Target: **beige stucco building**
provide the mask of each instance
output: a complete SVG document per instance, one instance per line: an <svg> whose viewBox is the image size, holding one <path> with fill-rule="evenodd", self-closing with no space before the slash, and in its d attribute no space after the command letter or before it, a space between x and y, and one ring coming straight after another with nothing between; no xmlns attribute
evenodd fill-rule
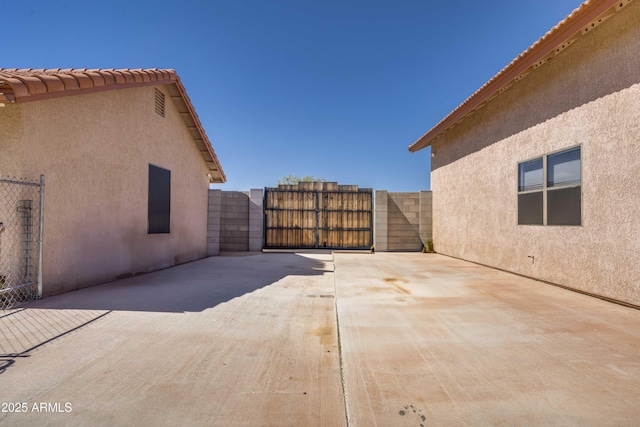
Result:
<svg viewBox="0 0 640 427"><path fill-rule="evenodd" d="M591 0L584 3L409 148L412 152L430 146L432 151L433 229L435 247L438 252L517 273L577 290L635 305L640 304L640 95L640 1Z"/></svg>
<svg viewBox="0 0 640 427"><path fill-rule="evenodd" d="M151 271L202 258L207 256L207 200L209 183L224 183L225 175L179 78L173 70L28 70L0 69L0 151L0 174L5 177L45 178L42 274L42 289L45 296L113 280L117 278Z"/></svg>

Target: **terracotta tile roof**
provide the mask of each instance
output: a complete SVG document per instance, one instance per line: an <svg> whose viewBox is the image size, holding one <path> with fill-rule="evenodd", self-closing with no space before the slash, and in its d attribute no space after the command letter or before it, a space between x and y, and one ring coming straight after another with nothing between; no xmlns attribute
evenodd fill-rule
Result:
<svg viewBox="0 0 640 427"><path fill-rule="evenodd" d="M522 78L531 71L537 68L562 51L570 45L580 36L587 33L633 0L587 0L561 21L531 46L517 57L497 74L419 139L408 147L411 152L415 152L430 145L433 141L470 114L479 109L514 83Z"/></svg>
<svg viewBox="0 0 640 427"><path fill-rule="evenodd" d="M223 183L227 180L224 172L182 83L176 72L170 69L16 69L0 68L0 103L19 103L119 89L144 86L167 85L170 94L205 161L210 171L210 183Z"/></svg>

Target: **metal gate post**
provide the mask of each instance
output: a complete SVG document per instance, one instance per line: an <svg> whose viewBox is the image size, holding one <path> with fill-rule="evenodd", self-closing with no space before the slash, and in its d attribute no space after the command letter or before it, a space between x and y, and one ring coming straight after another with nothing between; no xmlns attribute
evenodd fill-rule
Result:
<svg viewBox="0 0 640 427"><path fill-rule="evenodd" d="M374 229L375 225L374 218L375 210L374 197L374 193L372 190L371 194L370 201L371 212L369 216L370 220L369 231L370 229L370 235L369 244L370 248L374 246Z"/></svg>
<svg viewBox="0 0 640 427"><path fill-rule="evenodd" d="M40 175L39 202L39 226L38 249L38 267L37 288L38 298L42 298L43 291L42 289L43 285L42 278L43 252L43 241L44 207L44 175Z"/></svg>
<svg viewBox="0 0 640 427"><path fill-rule="evenodd" d="M33 221L32 206L33 204L31 199L22 199L18 201L17 213L19 213L20 223L20 275L22 284L23 284L33 281L32 270L33 269L32 260L33 255L31 243L33 236Z"/></svg>
<svg viewBox="0 0 640 427"><path fill-rule="evenodd" d="M316 231L315 248L319 248L319 191L317 190L315 191L316 205Z"/></svg>
<svg viewBox="0 0 640 427"><path fill-rule="evenodd" d="M267 247L267 187L264 187L263 194L263 243L262 247L265 248Z"/></svg>

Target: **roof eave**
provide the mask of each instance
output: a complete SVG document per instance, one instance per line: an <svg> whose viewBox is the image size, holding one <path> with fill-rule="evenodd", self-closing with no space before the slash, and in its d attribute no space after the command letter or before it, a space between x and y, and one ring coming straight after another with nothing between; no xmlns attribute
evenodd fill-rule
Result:
<svg viewBox="0 0 640 427"><path fill-rule="evenodd" d="M586 33L627 4L633 0L588 0L581 5L568 16L522 53L453 111L415 142L407 148L412 152L416 152L430 145L439 137L453 126L461 121L470 114L482 107L500 93L534 69L545 63L549 59L561 52L579 36Z"/></svg>
<svg viewBox="0 0 640 427"><path fill-rule="evenodd" d="M146 69L91 69L59 70L61 69L36 70L0 69L0 104L11 103L21 103L122 89L138 87L163 85L176 88L171 92L172 98L180 113L209 170L209 183L226 183L226 177L222 168L196 112L178 75L174 70Z"/></svg>
<svg viewBox="0 0 640 427"><path fill-rule="evenodd" d="M173 102L182 102L190 114L182 116L188 129L193 127L197 132L199 139L193 138L198 146L209 170L209 183L226 183L226 176L216 155L196 112L194 107L191 102L182 83L177 79L174 83L179 94L179 98L172 95ZM179 112L182 106L177 105ZM192 127L190 122L194 122ZM198 144L199 140L203 144ZM201 149L203 145L205 150Z"/></svg>

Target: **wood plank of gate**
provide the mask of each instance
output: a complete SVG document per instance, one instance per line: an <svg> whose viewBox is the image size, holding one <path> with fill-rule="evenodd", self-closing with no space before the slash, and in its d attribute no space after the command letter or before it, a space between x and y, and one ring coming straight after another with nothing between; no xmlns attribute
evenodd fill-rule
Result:
<svg viewBox="0 0 640 427"><path fill-rule="evenodd" d="M306 426L317 425L338 426L346 424L339 364L335 315L332 255L283 253L210 258L166 270L44 299L0 318L0 403L28 403L28 413L0 412L0 425L127 425ZM35 412L32 406L51 402L50 413ZM65 412L67 402L72 412Z"/></svg>
<svg viewBox="0 0 640 427"><path fill-rule="evenodd" d="M614 304L539 282L440 255L378 253L374 255L336 254L337 301L348 414L351 426L520 425L637 425L640 418L640 311Z"/></svg>
<svg viewBox="0 0 640 427"><path fill-rule="evenodd" d="M297 185L281 185L277 188L267 188L265 193L266 237L266 248L365 248L371 245L370 235L371 225L371 211L372 189L358 189L357 185L349 186L325 182L302 182ZM367 215L364 215L363 209L368 209Z"/></svg>

